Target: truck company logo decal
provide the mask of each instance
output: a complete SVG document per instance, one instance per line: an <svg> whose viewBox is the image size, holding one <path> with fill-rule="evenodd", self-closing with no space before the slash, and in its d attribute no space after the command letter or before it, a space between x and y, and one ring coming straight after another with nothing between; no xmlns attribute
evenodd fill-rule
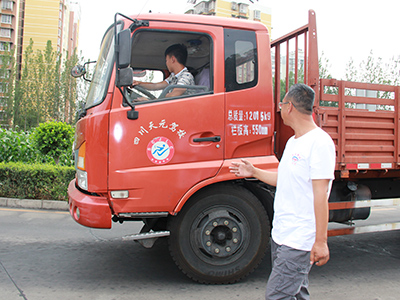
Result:
<svg viewBox="0 0 400 300"><path fill-rule="evenodd" d="M147 155L150 160L154 163L159 165L168 163L172 158L174 154L174 147L172 143L168 138L164 137L157 137L150 141L147 147Z"/></svg>
<svg viewBox="0 0 400 300"><path fill-rule="evenodd" d="M134 138L134 144L137 145L139 144L141 139L140 137L145 135L149 133L154 130L162 129L164 130L168 130L176 134L179 138L180 139L186 135L186 131L177 127L180 125L175 122L171 122L173 123L168 124L165 119L163 119L157 124L156 124L152 121L150 121L148 126L140 126L138 133L139 135Z"/></svg>

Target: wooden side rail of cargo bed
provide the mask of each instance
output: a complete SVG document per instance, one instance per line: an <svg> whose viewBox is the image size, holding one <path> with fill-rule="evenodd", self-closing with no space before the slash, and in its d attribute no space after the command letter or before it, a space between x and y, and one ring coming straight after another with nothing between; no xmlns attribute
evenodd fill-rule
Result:
<svg viewBox="0 0 400 300"><path fill-rule="evenodd" d="M318 125L330 134L335 143L337 152L337 164L336 169L342 171L343 177L350 171L386 170L386 172L400 169L400 133L399 128L400 112L399 108L400 100L400 86L395 86L353 82L330 79L321 79L319 100L316 104L315 111Z"/></svg>

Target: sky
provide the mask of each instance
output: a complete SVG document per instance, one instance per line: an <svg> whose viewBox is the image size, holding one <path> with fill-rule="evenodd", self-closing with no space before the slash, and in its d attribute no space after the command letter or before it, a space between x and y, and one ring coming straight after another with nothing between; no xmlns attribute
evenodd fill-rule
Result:
<svg viewBox="0 0 400 300"><path fill-rule="evenodd" d="M366 0L362 1L356 0L337 0L333 1L315 0L258 0L259 4L272 9L272 28L271 36L273 40L308 23L308 10L312 9L316 12L317 23L318 45L319 54L329 60L328 69L333 77L339 79L344 79L346 66L352 58L356 64L367 59L371 51L374 57L380 57L387 62L391 57L400 58L400 40L399 36L400 24L400 0L382 0L378 1ZM141 13L146 13L150 10L154 13L160 12L165 13L184 13L188 0L114 0L110 1L88 0L77 0L81 6L81 17L79 43L79 50L86 59L96 60L98 55L101 40L106 29L113 23L115 12L130 16L136 16ZM245 0L235 2L250 2Z"/></svg>

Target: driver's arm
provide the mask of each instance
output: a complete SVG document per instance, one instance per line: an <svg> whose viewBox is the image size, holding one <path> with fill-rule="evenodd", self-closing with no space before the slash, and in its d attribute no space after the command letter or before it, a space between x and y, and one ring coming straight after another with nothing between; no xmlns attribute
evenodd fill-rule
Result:
<svg viewBox="0 0 400 300"><path fill-rule="evenodd" d="M168 84L165 80L161 82L156 83L144 82L133 80L132 86L138 85L149 90L158 90L163 89L168 86Z"/></svg>
<svg viewBox="0 0 400 300"><path fill-rule="evenodd" d="M184 92L185 94L186 89L184 88L174 88L172 91L165 95L165 97L174 97L181 96Z"/></svg>

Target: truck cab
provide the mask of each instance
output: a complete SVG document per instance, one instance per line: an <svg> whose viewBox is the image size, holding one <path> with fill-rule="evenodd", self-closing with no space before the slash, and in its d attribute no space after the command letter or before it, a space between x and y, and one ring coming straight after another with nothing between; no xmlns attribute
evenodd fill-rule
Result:
<svg viewBox="0 0 400 300"><path fill-rule="evenodd" d="M85 106L85 116L77 122L75 149L77 177L69 186L69 199L71 215L79 224L99 228L111 228L111 221L144 221L143 233L163 233L171 239L171 252L178 265L192 278L201 282L233 282L246 275L258 265L266 250L272 213L272 198L265 188L250 181L246 184L260 194L268 194L260 202L228 169L231 161L246 158L259 167L276 170L278 161L274 153L274 112L269 33L262 23L200 16L140 14L140 20L123 18L110 27L104 37ZM168 97L168 92L177 86L169 86L164 90L152 92L131 85L133 80L160 82L170 75L166 66L164 50L172 44L184 44L188 51L187 68L195 78L195 86L184 86L187 92L177 97ZM192 266L200 263L201 268L191 272ZM189 257L184 253L191 248Z"/></svg>

